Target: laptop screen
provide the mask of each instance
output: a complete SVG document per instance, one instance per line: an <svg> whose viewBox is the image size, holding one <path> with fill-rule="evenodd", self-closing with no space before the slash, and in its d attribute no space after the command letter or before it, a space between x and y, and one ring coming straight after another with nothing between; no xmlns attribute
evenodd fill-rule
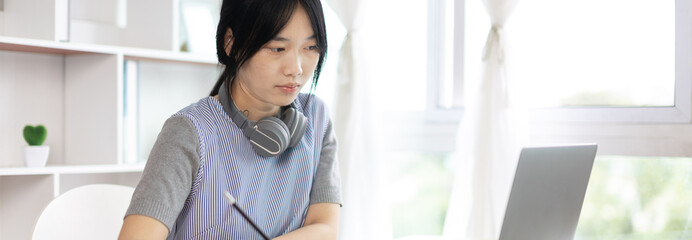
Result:
<svg viewBox="0 0 692 240"><path fill-rule="evenodd" d="M517 166L500 234L500 240L548 240L573 239L594 160L597 148L596 144L542 147L532 147L522 149Z"/></svg>

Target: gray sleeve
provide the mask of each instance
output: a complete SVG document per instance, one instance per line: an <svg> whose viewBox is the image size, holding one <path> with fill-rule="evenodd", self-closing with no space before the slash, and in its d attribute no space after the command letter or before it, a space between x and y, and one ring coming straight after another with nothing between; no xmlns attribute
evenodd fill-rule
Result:
<svg viewBox="0 0 692 240"><path fill-rule="evenodd" d="M189 194L193 182L196 176L200 163L199 140L194 126L189 118L182 116L173 116L166 121L152 149L143 172L142 177L135 190L126 215L137 214L152 217L162 222L171 230Z"/></svg>
<svg viewBox="0 0 692 240"><path fill-rule="evenodd" d="M339 165L337 158L337 140L332 125L331 121L329 121L327 127L323 142L320 158L317 170L313 180L313 184L310 196L310 204L321 203L325 202L342 204L341 193L341 187Z"/></svg>

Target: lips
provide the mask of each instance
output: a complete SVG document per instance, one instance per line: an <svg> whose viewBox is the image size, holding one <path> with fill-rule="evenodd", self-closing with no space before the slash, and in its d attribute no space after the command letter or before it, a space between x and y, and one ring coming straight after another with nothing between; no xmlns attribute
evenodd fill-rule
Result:
<svg viewBox="0 0 692 240"><path fill-rule="evenodd" d="M286 93L294 93L298 91L300 87L300 85L295 83L290 83L292 84L286 84L277 86L281 92Z"/></svg>

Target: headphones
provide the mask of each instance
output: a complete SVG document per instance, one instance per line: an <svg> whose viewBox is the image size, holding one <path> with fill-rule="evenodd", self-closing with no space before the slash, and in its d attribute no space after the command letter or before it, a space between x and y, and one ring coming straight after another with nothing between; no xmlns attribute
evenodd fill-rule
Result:
<svg viewBox="0 0 692 240"><path fill-rule="evenodd" d="M296 108L295 103L282 107L279 116L271 116L265 117L256 122L250 121L245 114L239 111L227 89L225 82L221 86L219 92L219 98L225 110L230 116L232 120L243 132L249 139L255 152L264 157L271 157L276 156L284 152L287 148L296 146L299 143L305 132L307 124L307 118L300 112Z"/></svg>

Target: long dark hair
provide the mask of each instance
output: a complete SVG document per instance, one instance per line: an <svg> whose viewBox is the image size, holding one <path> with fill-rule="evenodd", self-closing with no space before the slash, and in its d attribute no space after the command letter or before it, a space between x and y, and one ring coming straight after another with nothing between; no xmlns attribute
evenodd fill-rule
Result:
<svg viewBox="0 0 692 240"><path fill-rule="evenodd" d="M217 55L219 63L225 66L223 71L209 95L213 96L218 94L220 86L225 82L228 87L242 65L259 51L261 47L275 37L286 25L299 4L305 9L312 26L316 40L316 45L320 54L313 76L313 80L311 84L311 92L316 87L323 63L326 57L327 47L326 30L323 11L320 0L224 0L221 8L219 21L216 34L216 43ZM233 43L228 56L226 52L226 43L225 39L226 33L230 27L233 35ZM307 106L307 102L302 105Z"/></svg>

